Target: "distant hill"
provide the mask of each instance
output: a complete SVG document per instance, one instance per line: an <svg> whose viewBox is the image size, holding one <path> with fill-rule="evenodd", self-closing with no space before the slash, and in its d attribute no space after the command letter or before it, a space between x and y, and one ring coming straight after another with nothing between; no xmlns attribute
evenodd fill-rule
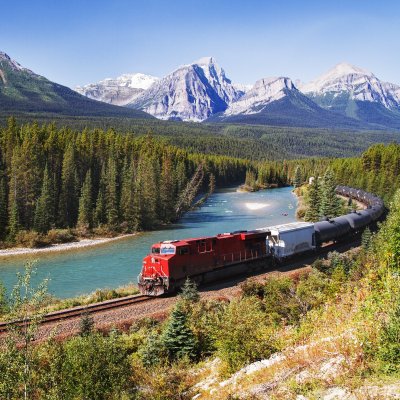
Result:
<svg viewBox="0 0 400 400"><path fill-rule="evenodd" d="M53 82L23 67L3 52L0 52L0 114L4 115L9 114L15 115L29 113L39 114L43 113L50 114L56 114L76 116L98 116L117 117L140 118L153 118L147 113L140 111L111 105L90 99L77 93L69 88Z"/></svg>

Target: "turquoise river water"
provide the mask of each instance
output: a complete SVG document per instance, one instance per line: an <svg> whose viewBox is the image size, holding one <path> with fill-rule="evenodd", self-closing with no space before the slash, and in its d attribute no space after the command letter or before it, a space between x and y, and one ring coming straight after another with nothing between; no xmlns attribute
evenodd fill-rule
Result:
<svg viewBox="0 0 400 400"><path fill-rule="evenodd" d="M16 282L16 272L23 272L25 262L30 259L37 260L37 273L34 279L37 282L49 277L49 292L56 297L63 298L89 293L99 288L111 288L135 282L141 267L143 257L148 253L152 244L158 241L215 235L219 233L230 232L237 230L247 230L294 221L297 202L291 187L259 191L254 193L238 192L234 189L227 189L214 193L201 208L188 213L176 224L165 229L141 234L94 247L66 252L42 254L4 258L0 258L0 279L9 291Z"/></svg>

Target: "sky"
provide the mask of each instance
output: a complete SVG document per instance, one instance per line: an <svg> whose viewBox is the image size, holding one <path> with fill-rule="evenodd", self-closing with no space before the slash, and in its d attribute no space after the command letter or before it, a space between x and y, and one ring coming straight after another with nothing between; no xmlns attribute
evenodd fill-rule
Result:
<svg viewBox="0 0 400 400"><path fill-rule="evenodd" d="M306 82L325 72L338 63L345 61L373 72L379 79L400 84L400 1L342 0L285 0L281 1L259 0L91 0L0 0L0 49L24 66L53 81L72 87L127 73L140 72L162 77L181 65L190 63L204 56L213 56L233 82L251 84L261 78L271 76L286 76Z"/></svg>

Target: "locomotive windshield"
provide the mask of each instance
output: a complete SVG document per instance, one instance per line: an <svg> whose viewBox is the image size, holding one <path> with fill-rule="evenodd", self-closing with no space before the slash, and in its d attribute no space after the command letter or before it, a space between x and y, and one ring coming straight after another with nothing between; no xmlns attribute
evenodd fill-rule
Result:
<svg viewBox="0 0 400 400"><path fill-rule="evenodd" d="M160 254L160 248L158 247L152 247L151 251L152 251L153 254Z"/></svg>

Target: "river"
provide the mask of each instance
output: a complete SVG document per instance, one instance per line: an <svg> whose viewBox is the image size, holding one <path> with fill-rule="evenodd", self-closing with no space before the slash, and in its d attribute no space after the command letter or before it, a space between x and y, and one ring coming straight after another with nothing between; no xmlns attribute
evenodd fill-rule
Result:
<svg viewBox="0 0 400 400"><path fill-rule="evenodd" d="M291 187L250 192L238 192L234 189L224 189L213 194L201 208L187 213L178 223L166 229L144 233L94 247L61 253L51 253L32 256L21 256L4 259L0 259L0 280L10 291L16 281L16 273L24 271L24 263L28 260L37 260L37 273L34 279L34 284L49 277L49 292L53 295L60 298L71 297L92 292L99 288L111 288L135 282L141 267L143 257L148 253L152 244L158 241L215 235L219 233L230 232L237 230L247 230L295 221L295 214L297 203L296 198L291 191Z"/></svg>

